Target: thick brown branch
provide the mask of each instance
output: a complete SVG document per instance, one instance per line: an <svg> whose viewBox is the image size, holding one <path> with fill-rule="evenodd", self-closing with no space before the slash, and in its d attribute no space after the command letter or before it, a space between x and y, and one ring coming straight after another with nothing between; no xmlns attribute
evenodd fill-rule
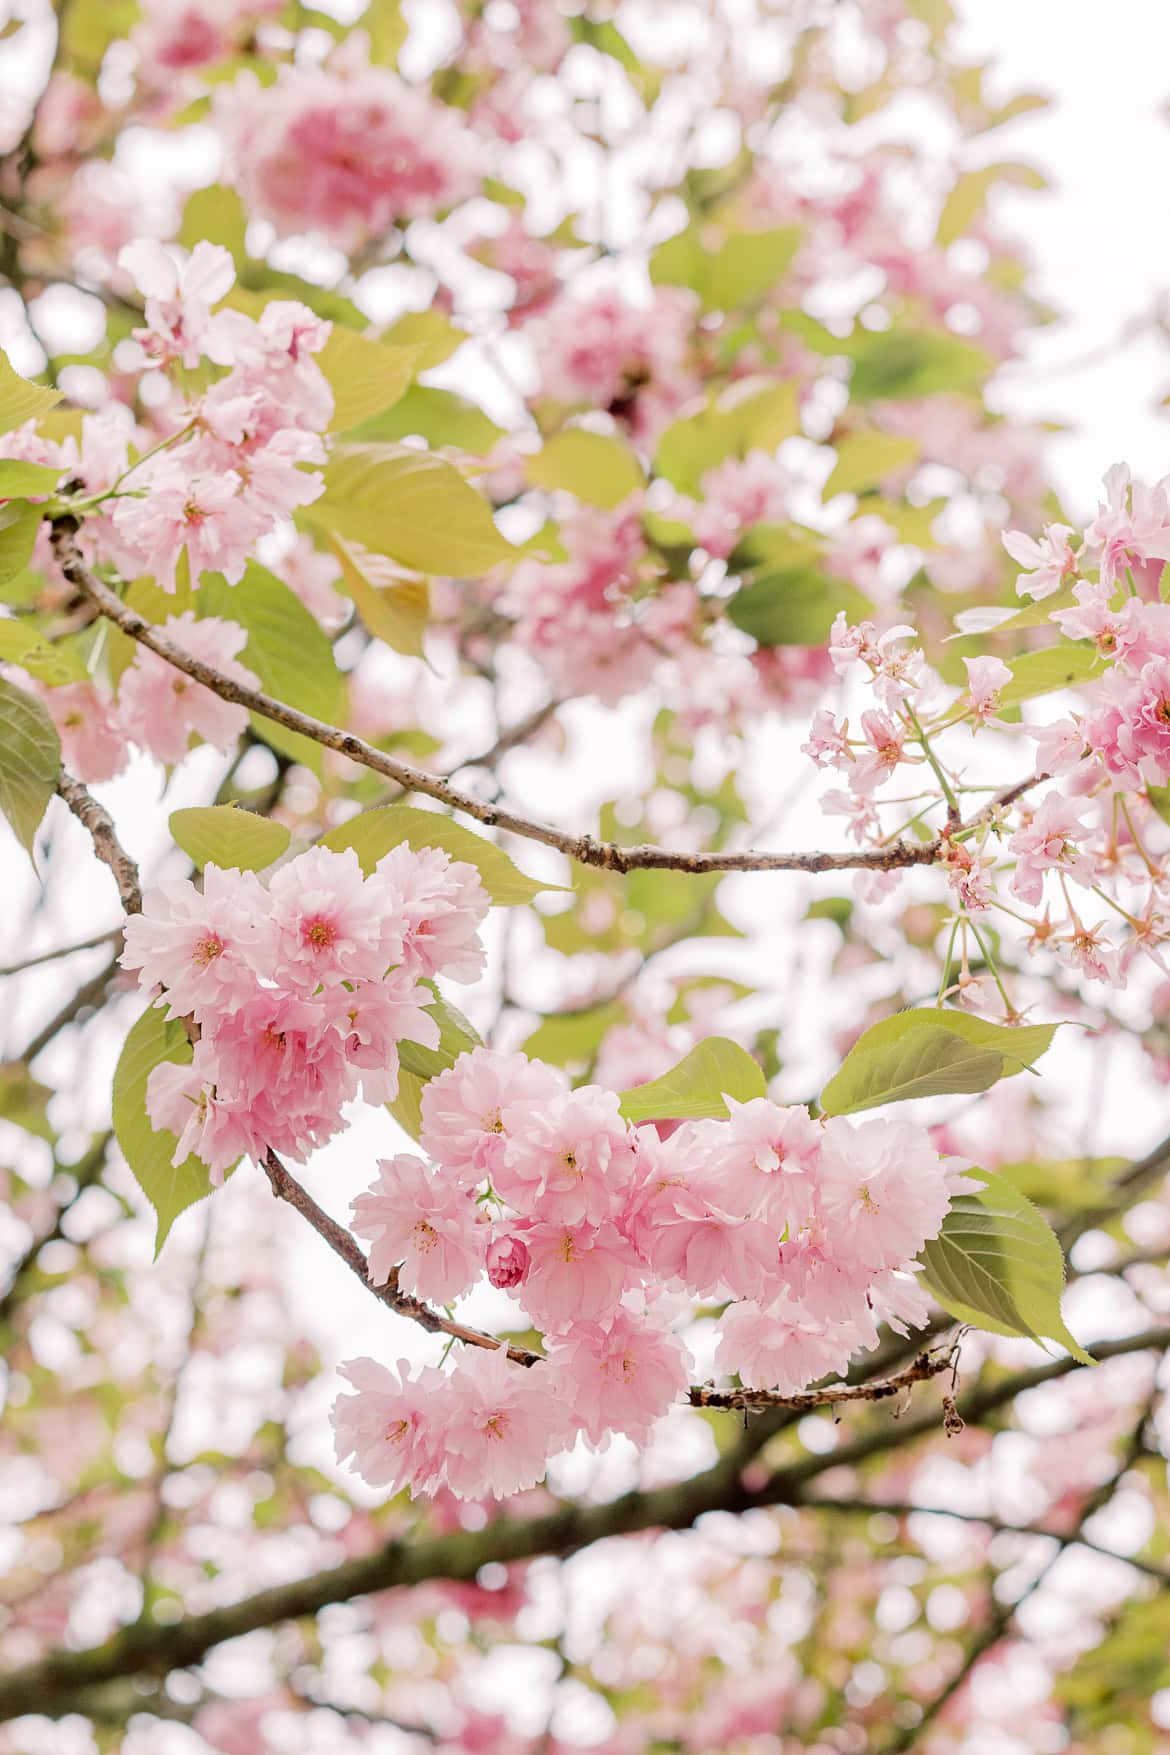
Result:
<svg viewBox="0 0 1170 1755"><path fill-rule="evenodd" d="M696 874L718 871L794 871L821 873L844 870L886 870L935 863L943 844L937 839L921 843L896 842L889 846L852 852L775 853L761 850L684 852L653 845L626 846L573 835L457 789L446 780L381 751L352 734L286 705L273 697L235 681L182 650L142 616L125 605L85 564L76 542L77 522L71 515L53 519L52 538L57 560L69 581L96 604L100 611L127 635L221 697L304 736L401 786L405 791L421 793L488 826L497 827L552 848L580 864L623 873L641 869L671 869Z"/></svg>
<svg viewBox="0 0 1170 1755"><path fill-rule="evenodd" d="M124 911L128 916L141 912L142 896L138 868L119 842L114 824L109 814L81 783L62 770L57 783L57 791L75 817L80 821L90 835L97 856L110 870L116 882Z"/></svg>

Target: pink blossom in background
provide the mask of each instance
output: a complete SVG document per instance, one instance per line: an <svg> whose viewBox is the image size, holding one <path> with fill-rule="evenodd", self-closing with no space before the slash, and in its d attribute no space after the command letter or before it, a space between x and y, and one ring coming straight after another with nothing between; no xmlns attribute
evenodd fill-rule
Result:
<svg viewBox="0 0 1170 1755"><path fill-rule="evenodd" d="M479 182L471 140L447 108L383 67L368 65L361 33L354 32L326 66L284 67L274 85L262 87L249 72L215 94L214 113L234 174L251 210L269 220L281 234L314 231L345 249L396 224L443 210L470 194Z"/></svg>
<svg viewBox="0 0 1170 1755"><path fill-rule="evenodd" d="M119 718L127 736L163 763L182 761L193 733L227 753L247 728L247 710L224 700L141 645L118 685L117 705ZM189 611L164 621L159 632L188 654L242 684L258 689L259 677L235 658L248 641L245 630L233 622L214 617L197 618Z"/></svg>

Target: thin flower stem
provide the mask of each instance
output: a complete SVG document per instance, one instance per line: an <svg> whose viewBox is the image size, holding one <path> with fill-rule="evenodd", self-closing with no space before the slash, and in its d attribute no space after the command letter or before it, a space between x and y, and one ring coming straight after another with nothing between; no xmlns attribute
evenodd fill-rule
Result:
<svg viewBox="0 0 1170 1755"><path fill-rule="evenodd" d="M961 809L949 779L934 753L927 735L912 706L907 703L905 711L914 729L921 748L938 780L947 804L949 822L956 823L961 821Z"/></svg>

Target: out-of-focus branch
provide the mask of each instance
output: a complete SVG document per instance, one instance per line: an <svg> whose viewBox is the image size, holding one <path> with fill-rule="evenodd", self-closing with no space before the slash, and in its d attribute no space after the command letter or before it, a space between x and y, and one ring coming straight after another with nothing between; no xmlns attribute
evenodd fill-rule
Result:
<svg viewBox="0 0 1170 1755"><path fill-rule="evenodd" d="M419 1542L395 1541L374 1553L300 1579L266 1589L223 1607L165 1624L136 1623L97 1648L56 1651L0 1679L0 1720L32 1711L58 1717L75 1708L78 1691L120 1676L196 1665L216 1645L255 1630L316 1613L330 1604L379 1591L408 1587L434 1579L471 1580L488 1563L507 1565L545 1555L565 1557L604 1539L649 1530L682 1530L710 1511L738 1513L778 1505L832 1507L831 1499L811 1500L805 1484L820 1473L859 1461L937 1429L934 1415L882 1425L830 1453L774 1471L759 1484L745 1484L745 1467L758 1445L738 1446L711 1468L680 1483L648 1491L635 1491L603 1504L572 1503L537 1519L498 1518L480 1530L461 1530ZM958 1413L969 1423L1025 1391L1081 1368L1071 1357L1008 1376L993 1388L961 1398ZM1098 1360L1170 1347L1170 1327L1160 1327L1089 1349ZM774 1430L766 1413L758 1424L765 1438Z"/></svg>

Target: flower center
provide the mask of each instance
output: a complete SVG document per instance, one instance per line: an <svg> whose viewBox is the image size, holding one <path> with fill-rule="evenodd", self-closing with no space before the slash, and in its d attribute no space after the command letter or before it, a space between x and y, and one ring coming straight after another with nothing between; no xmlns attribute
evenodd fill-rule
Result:
<svg viewBox="0 0 1170 1755"><path fill-rule="evenodd" d="M495 1442L506 1437L510 1423L510 1417L507 1411L501 1409L488 1417L484 1423L484 1435Z"/></svg>
<svg viewBox="0 0 1170 1755"><path fill-rule="evenodd" d="M315 949L320 950L330 948L335 942L337 935L335 926L331 922L317 917L303 926L303 936L306 942Z"/></svg>
<svg viewBox="0 0 1170 1755"><path fill-rule="evenodd" d="M221 938L214 932L196 941L192 953L192 961L201 968L205 968L223 953L226 948Z"/></svg>
<svg viewBox="0 0 1170 1755"><path fill-rule="evenodd" d="M438 1234L425 1219L420 1219L413 1228L412 1235L415 1248L423 1252L429 1252L438 1243Z"/></svg>

